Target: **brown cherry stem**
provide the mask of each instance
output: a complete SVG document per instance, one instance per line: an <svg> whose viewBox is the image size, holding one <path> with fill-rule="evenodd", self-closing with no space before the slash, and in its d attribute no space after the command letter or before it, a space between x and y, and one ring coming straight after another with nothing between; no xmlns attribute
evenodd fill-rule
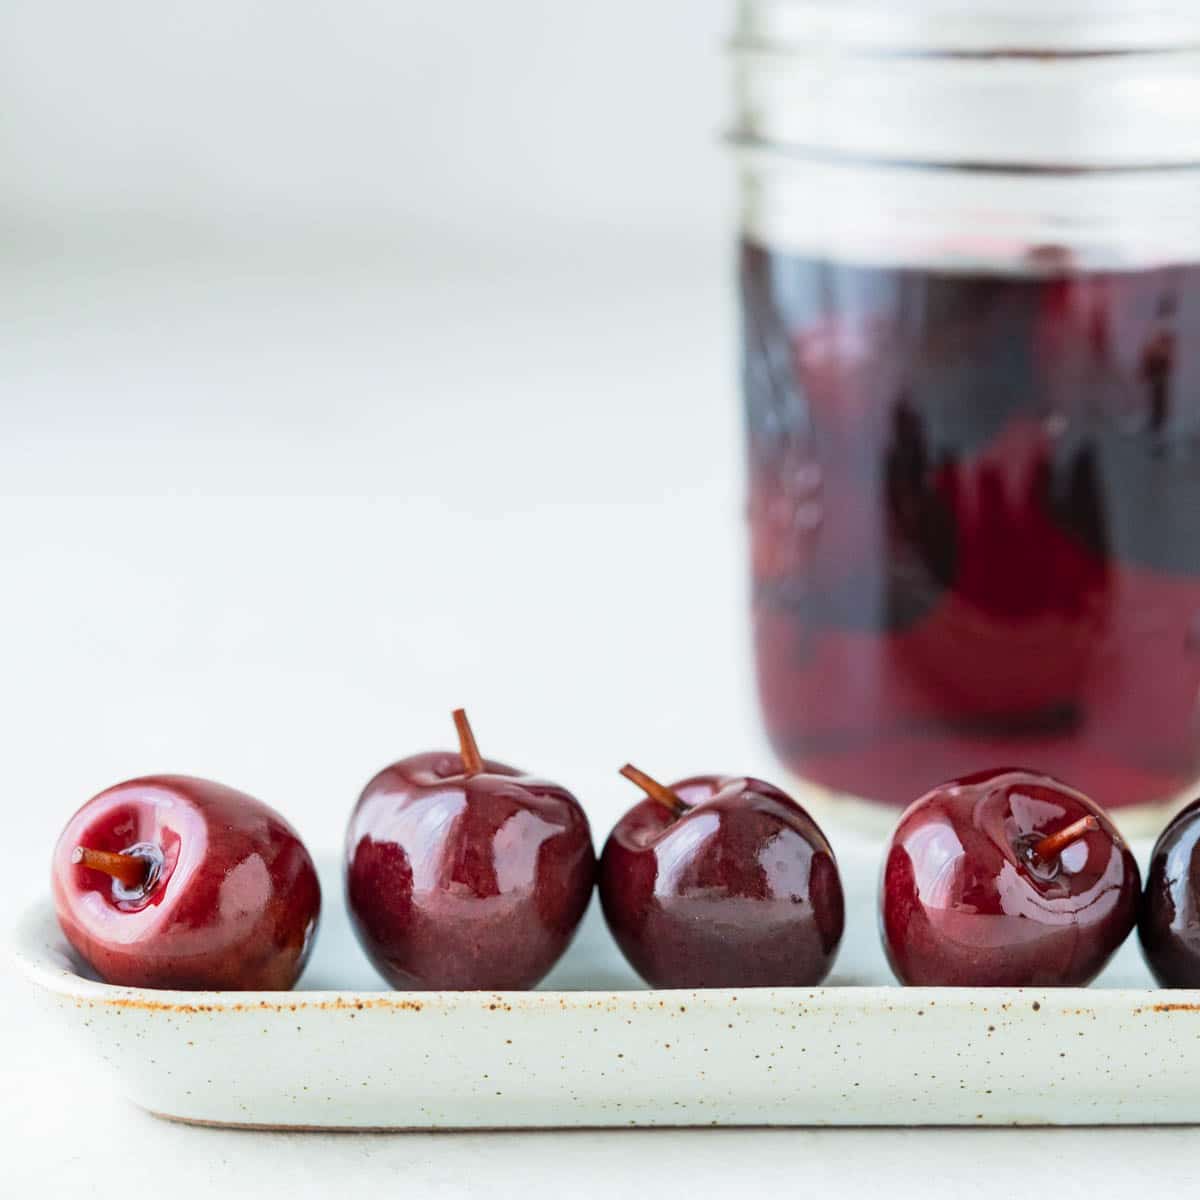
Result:
<svg viewBox="0 0 1200 1200"><path fill-rule="evenodd" d="M465 712L462 708L453 711L453 718L459 738L461 755L465 774L471 776L481 773L484 767L484 763Z"/></svg>
<svg viewBox="0 0 1200 1200"><path fill-rule="evenodd" d="M1052 858L1087 833L1099 830L1100 824L1095 816L1087 815L1074 822L1060 831L1042 838L1032 846L1032 851L1035 857L1044 860Z"/></svg>
<svg viewBox="0 0 1200 1200"><path fill-rule="evenodd" d="M621 775L637 785L650 797L665 807L675 815L680 815L685 811L687 806L675 792L630 764L626 764L620 771Z"/></svg>
<svg viewBox="0 0 1200 1200"><path fill-rule="evenodd" d="M146 881L151 867L146 859L140 856L85 848L77 845L71 855L72 863L102 872L118 880L129 889L140 888Z"/></svg>

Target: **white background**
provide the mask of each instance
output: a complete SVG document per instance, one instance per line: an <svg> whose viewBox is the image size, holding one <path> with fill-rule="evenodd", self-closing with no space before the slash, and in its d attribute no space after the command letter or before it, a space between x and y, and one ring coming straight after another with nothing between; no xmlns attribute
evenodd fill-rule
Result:
<svg viewBox="0 0 1200 1200"><path fill-rule="evenodd" d="M50 844L69 812L105 784L160 769L216 776L280 806L316 849L335 847L358 788L386 760L449 740L449 708L468 705L485 751L565 781L586 801L598 838L632 797L613 769L629 758L666 777L710 768L774 774L753 710L745 614L734 314L730 289L731 173L717 142L724 109L724 5L713 0L552 4L547 0L338 3L48 2L0 10L0 539L0 725L4 730L9 914L43 891ZM998 1196L1046 1186L1064 1200L1135 1180L1183 1188L1200 1160L1190 1131L780 1131L362 1136L236 1134L163 1125L112 1098L107 1080L60 1052L15 981L5 980L0 1051L8 1068L0 1102L5 1194L116 1194L108 1169L121 1165L176 1196L327 1194L332 1187L399 1187L418 1195L708 1195L781 1191Z"/></svg>

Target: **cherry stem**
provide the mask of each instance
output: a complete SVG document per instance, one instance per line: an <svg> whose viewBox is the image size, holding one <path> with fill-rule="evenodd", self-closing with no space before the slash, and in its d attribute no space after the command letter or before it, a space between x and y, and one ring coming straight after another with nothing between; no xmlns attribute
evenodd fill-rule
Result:
<svg viewBox="0 0 1200 1200"><path fill-rule="evenodd" d="M461 755L465 774L470 777L483 772L484 763L465 712L461 707L453 712L453 718L459 738Z"/></svg>
<svg viewBox="0 0 1200 1200"><path fill-rule="evenodd" d="M1043 860L1051 859L1087 833L1098 831L1101 825L1095 816L1087 815L1055 833L1042 838L1031 847L1034 856Z"/></svg>
<svg viewBox="0 0 1200 1200"><path fill-rule="evenodd" d="M685 811L687 806L675 792L630 764L626 764L620 771L621 775L637 785L650 797L665 807L675 815L680 815Z"/></svg>
<svg viewBox="0 0 1200 1200"><path fill-rule="evenodd" d="M118 880L128 889L135 889L144 885L150 871L150 863L142 856L98 850L78 846L73 849L71 857L72 863L102 872Z"/></svg>

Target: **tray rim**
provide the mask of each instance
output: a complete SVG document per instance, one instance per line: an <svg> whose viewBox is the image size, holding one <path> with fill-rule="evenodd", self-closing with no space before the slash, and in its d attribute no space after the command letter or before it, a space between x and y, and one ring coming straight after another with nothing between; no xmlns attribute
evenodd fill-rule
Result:
<svg viewBox="0 0 1200 1200"><path fill-rule="evenodd" d="M1073 987L993 988L983 987L911 987L898 984L824 985L809 988L629 989L497 991L402 991L385 988L258 991L153 989L115 985L88 978L56 962L46 940L49 932L59 930L50 902L45 897L29 904L8 931L6 957L19 974L45 991L77 1003L164 1013L201 1013L261 1011L294 1012L302 1011L357 1012L366 1009L418 1012L425 1010L479 1009L529 1012L575 1010L621 1005L630 1011L659 1008L688 998L694 1003L714 1001L774 1009L785 1007L903 1010L986 1006L999 1009L1025 1003L1052 1016L1054 1008L1078 1017L1092 1011L1121 1011L1129 1015L1200 1013L1200 989Z"/></svg>

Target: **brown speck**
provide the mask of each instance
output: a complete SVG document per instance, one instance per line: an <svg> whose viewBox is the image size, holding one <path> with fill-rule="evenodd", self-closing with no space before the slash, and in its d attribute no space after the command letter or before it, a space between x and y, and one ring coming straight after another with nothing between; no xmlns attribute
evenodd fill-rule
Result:
<svg viewBox="0 0 1200 1200"><path fill-rule="evenodd" d="M1032 1003L1032 1010L1036 1012L1040 1010L1040 1004L1037 1000Z"/></svg>

